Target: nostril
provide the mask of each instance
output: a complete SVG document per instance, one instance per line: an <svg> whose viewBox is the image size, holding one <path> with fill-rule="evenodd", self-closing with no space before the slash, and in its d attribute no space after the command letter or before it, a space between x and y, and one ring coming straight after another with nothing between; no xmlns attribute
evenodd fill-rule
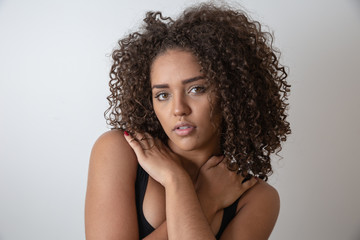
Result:
<svg viewBox="0 0 360 240"><path fill-rule="evenodd" d="M179 116L181 116L189 114L191 111L190 106L189 106L185 96L181 96L177 95L178 96L174 96L173 101L173 107L174 115Z"/></svg>

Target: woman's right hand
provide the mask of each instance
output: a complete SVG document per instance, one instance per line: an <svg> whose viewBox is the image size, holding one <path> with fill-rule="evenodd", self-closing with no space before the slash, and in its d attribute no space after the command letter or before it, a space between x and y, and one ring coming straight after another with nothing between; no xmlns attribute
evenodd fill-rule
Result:
<svg viewBox="0 0 360 240"><path fill-rule="evenodd" d="M174 153L158 139L153 138L149 133L143 133L135 132L134 136L130 135L126 132L124 132L125 139L127 140L130 146L134 151L136 155L138 161L142 168L155 180L165 187L166 183L170 178L170 176L176 176L183 175L188 177L188 175L182 166L178 156Z"/></svg>
<svg viewBox="0 0 360 240"><path fill-rule="evenodd" d="M223 209L229 206L241 196L246 191L257 183L258 179L253 177L247 181L243 182L244 178L242 175L228 169L224 160L224 156L213 156L201 167L195 186L199 200L203 208L206 212L207 217L214 214L218 211Z"/></svg>

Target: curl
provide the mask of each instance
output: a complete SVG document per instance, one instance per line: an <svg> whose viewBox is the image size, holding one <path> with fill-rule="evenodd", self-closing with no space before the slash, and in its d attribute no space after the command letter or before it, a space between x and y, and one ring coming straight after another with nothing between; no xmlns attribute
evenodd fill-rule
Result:
<svg viewBox="0 0 360 240"><path fill-rule="evenodd" d="M118 42L119 46L112 54L113 62L110 73L110 80L109 84L111 93L107 98L110 106L105 112L107 123L115 128L126 130L146 131L166 143L167 137L155 115L151 102L150 68L154 58L167 50L177 48L193 53L197 58L204 74L210 85L214 87L222 117L221 136L221 147L227 157L229 168L234 165L234 158L239 169L267 180L272 171L270 154L281 151L281 142L286 141L287 135L291 133L290 125L287 119L288 97L290 86L286 80L288 75L284 66L279 63L280 52L273 47L273 38L271 34L262 30L259 22L251 20L245 12L224 6L215 6L211 4L201 4L186 10L177 20L162 16L161 12L148 12L144 20L144 25L141 31L133 33Z"/></svg>

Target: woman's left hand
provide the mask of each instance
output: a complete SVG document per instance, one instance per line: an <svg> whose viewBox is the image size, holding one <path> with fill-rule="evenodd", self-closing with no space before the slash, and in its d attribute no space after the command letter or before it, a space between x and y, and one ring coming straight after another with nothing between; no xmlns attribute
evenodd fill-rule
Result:
<svg viewBox="0 0 360 240"><path fill-rule="evenodd" d="M235 172L228 169L223 156L212 156L201 168L195 185L197 194L204 211L209 219L209 216L229 206L245 192L256 184L259 181L253 177L247 181L244 182L245 177ZM207 210L211 211L208 214Z"/></svg>
<svg viewBox="0 0 360 240"><path fill-rule="evenodd" d="M168 177L181 173L186 173L182 166L179 158L166 146L158 139L154 139L150 134L146 133L141 133L135 132L132 136L125 132L124 131L125 138L134 151L137 157L139 163L144 170L155 180L164 186L166 185L166 180L171 179Z"/></svg>

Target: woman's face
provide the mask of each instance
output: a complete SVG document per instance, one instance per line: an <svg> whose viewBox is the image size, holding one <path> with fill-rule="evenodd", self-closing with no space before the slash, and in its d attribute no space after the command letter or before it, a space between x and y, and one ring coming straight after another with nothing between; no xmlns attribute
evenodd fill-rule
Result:
<svg viewBox="0 0 360 240"><path fill-rule="evenodd" d="M168 145L174 150L174 148L186 151L209 149L209 148L216 149L219 145L219 135L218 126L220 126L220 114L214 114L220 111L212 106L217 106L214 96L211 92L207 83L201 72L201 67L198 63L196 57L190 52L178 50L168 50L156 58L152 64L150 76L151 80L153 106L157 117L169 139ZM214 113L211 115L212 108Z"/></svg>

